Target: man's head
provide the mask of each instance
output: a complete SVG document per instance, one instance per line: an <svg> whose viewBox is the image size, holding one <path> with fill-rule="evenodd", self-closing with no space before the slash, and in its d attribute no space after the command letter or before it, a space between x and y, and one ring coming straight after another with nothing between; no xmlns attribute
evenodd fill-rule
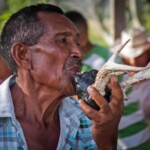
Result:
<svg viewBox="0 0 150 150"><path fill-rule="evenodd" d="M121 52L121 56L124 62L127 64L134 66L143 67L147 65L149 63L150 59L150 41L147 36L146 33L146 31L144 27L139 27L141 28L134 28L128 31L126 31L122 32L122 40L124 41L128 38L132 39L125 49Z"/></svg>
<svg viewBox="0 0 150 150"><path fill-rule="evenodd" d="M146 33L146 31L144 27L138 27L140 28L135 28L128 30L123 31L121 35L121 43L123 43L129 39L130 39L129 43L126 46L120 53L120 56L125 63L134 66L139 66L143 67L147 65L150 60L150 41L147 36Z"/></svg>
<svg viewBox="0 0 150 150"><path fill-rule="evenodd" d="M70 20L63 15L63 11L59 8L55 6L48 4L38 4L38 5L27 7L14 14L6 24L2 33L2 38L3 54L6 60L9 56L8 62L11 68L12 61L14 61L17 67L18 76L22 75L23 76L27 75L31 77L36 84L41 84L44 86L48 86L51 88L55 88L60 91L64 91L66 95L71 93L74 88L72 84L72 80L74 75L81 70L82 53L80 49L79 38L79 33L77 29ZM11 56L13 59L10 60Z"/></svg>
<svg viewBox="0 0 150 150"><path fill-rule="evenodd" d="M88 26L86 20L82 14L76 11L70 11L65 13L66 17L70 19L76 26L79 30L81 34L80 36L81 36L80 40L81 38L80 44L81 42L81 47L83 47L87 44L88 40Z"/></svg>
<svg viewBox="0 0 150 150"><path fill-rule="evenodd" d="M61 14L63 14L63 11L59 8L55 6L48 4L38 4L40 5L29 6L31 7L26 7L20 10L11 16L4 27L1 35L1 39L3 50L2 52L1 52L7 63L10 68L13 72L16 71L15 63L14 62L11 57L11 49L14 43L19 42L30 46L36 44L44 32L44 27L42 24L38 15L39 12L48 12L53 13L53 12Z"/></svg>

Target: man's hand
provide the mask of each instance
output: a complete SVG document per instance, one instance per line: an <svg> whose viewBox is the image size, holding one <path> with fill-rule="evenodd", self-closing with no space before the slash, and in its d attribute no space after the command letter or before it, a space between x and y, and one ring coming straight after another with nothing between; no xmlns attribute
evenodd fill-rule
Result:
<svg viewBox="0 0 150 150"><path fill-rule="evenodd" d="M118 125L122 114L123 108L123 95L120 87L116 77L112 77L110 82L109 85L108 85L111 90L112 94L112 97L111 102L108 103L106 99L100 94L99 93L94 87L90 86L88 87L88 91L92 99L95 100L95 101L100 108L99 112L88 105L82 100L79 100L79 103L81 108L85 113L93 122L92 133L95 141L99 149L102 150L106 149L109 150L115 150L117 145Z"/></svg>

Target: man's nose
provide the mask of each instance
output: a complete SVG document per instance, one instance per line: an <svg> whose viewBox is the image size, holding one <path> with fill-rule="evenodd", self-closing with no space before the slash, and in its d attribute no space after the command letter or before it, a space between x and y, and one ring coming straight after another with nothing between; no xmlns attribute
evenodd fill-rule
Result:
<svg viewBox="0 0 150 150"><path fill-rule="evenodd" d="M77 57L81 59L83 59L83 52L81 48L81 47L76 44L74 44L74 46L72 48L71 57Z"/></svg>

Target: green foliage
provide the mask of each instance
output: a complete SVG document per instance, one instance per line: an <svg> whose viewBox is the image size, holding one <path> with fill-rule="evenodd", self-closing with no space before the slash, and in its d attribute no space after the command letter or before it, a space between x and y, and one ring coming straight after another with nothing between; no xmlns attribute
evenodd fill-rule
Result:
<svg viewBox="0 0 150 150"><path fill-rule="evenodd" d="M23 0L25 1L21 0L7 0L6 7L5 11L0 15L0 33L4 25L12 13L13 13L22 8L26 6L28 6L32 4L42 3L46 3L49 1L47 0Z"/></svg>
<svg viewBox="0 0 150 150"><path fill-rule="evenodd" d="M143 22L145 27L148 32L147 33L150 38L150 23L149 14L144 14L143 17Z"/></svg>
<svg viewBox="0 0 150 150"><path fill-rule="evenodd" d="M150 14L149 16L150 8L150 0L142 0L144 1L143 4L143 8L141 12L141 16L142 22L145 27L147 31L148 36L150 37L150 19L149 18Z"/></svg>
<svg viewBox="0 0 150 150"><path fill-rule="evenodd" d="M10 13L8 12L6 12L1 15L0 16L0 33L2 29L2 28L8 19L10 15Z"/></svg>
<svg viewBox="0 0 150 150"><path fill-rule="evenodd" d="M8 0L7 3L8 9L10 13L13 13L19 9L24 7L27 6L32 5L30 4L42 3L46 3L49 1L47 0L23 0L25 1L21 0Z"/></svg>
<svg viewBox="0 0 150 150"><path fill-rule="evenodd" d="M103 40L102 36L99 35L101 34L97 34L92 31L89 31L89 37L91 42L95 44L102 45L100 46L108 47L108 45L104 39Z"/></svg>
<svg viewBox="0 0 150 150"><path fill-rule="evenodd" d="M23 7L28 6L32 4L43 3L53 2L57 4L58 4L62 1L68 1L66 0L34 0L7 0L6 3L5 11L1 14L0 15L0 34L4 25L12 13L16 12L18 10ZM141 10L140 14L142 21L143 24L146 28L148 34L150 37L150 21L149 17L150 7L150 0L138 0L142 2L142 5L140 5L142 10ZM104 40L100 35L98 35L92 31L90 31L90 39L95 43L101 44L105 46L108 46ZM108 16L107 17L108 13L103 11L108 9L102 9L104 8L99 9L100 5L97 5L98 9L102 11L101 12L100 14L105 14L105 18L109 17ZM108 5L109 4L105 1L102 2L105 2L104 5ZM130 26L130 22L128 22L128 26ZM67 9L65 10L66 12L67 10ZM69 9L71 8L67 8ZM128 17L130 17L129 15Z"/></svg>

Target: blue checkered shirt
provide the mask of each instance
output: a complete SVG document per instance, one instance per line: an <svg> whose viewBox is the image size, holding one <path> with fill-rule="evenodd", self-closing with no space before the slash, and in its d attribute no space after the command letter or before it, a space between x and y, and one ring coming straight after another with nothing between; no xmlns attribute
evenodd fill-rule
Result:
<svg viewBox="0 0 150 150"><path fill-rule="evenodd" d="M91 133L91 129L92 123L81 110L78 105L77 101L72 99L72 98L67 97L69 98L64 99L59 109L59 113L60 119L61 128L59 140L57 148L57 150L93 150L97 149L96 145L94 141ZM26 150L28 149L24 134L20 124L17 120L15 116L13 103L10 90L10 86L15 82L15 80L14 76L10 76L8 79L3 82L0 86L0 150Z"/></svg>

